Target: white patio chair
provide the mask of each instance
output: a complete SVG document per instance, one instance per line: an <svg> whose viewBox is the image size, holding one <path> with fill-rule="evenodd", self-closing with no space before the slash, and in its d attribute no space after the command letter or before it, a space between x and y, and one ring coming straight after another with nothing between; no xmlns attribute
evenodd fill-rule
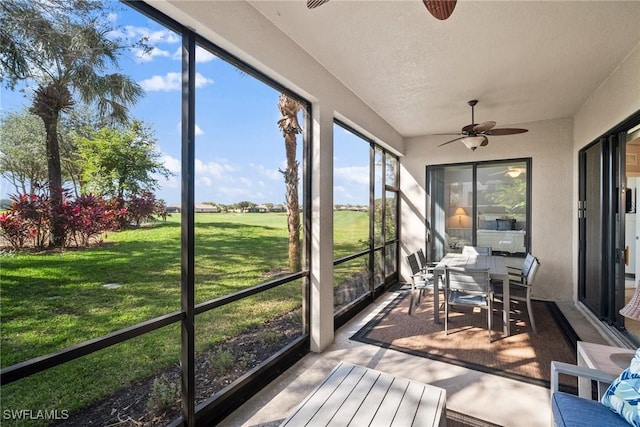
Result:
<svg viewBox="0 0 640 427"><path fill-rule="evenodd" d="M489 271L488 269L464 269L449 267L445 267L445 335L448 335L449 311L449 306L461 305L477 307L487 310L487 318L489 342L492 342L493 292Z"/></svg>
<svg viewBox="0 0 640 427"><path fill-rule="evenodd" d="M415 305L419 305L421 296L424 291L430 289L435 291L433 274L422 271L416 254L413 253L406 257L411 269L411 299L409 307L409 316L412 312L414 294L417 289L418 295ZM440 282L438 286L438 291L443 290L443 286Z"/></svg>
<svg viewBox="0 0 640 427"><path fill-rule="evenodd" d="M526 302L531 327L534 333L537 333L531 302L531 298L532 288L540 263L538 259L529 252L524 260L522 268L518 269L513 267L507 267L510 277L510 299ZM503 281L494 281L493 284L496 296L502 297L503 293ZM504 305L510 302L503 301Z"/></svg>

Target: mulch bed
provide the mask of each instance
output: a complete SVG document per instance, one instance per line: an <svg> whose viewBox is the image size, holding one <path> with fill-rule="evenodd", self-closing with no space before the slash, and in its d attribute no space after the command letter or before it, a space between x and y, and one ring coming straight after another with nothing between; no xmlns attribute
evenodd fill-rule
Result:
<svg viewBox="0 0 640 427"><path fill-rule="evenodd" d="M196 402L204 401L265 360L301 333L299 321L294 320L297 316L285 315L210 348L196 355ZM181 416L179 396L170 409L155 414L146 407L150 399L154 379L162 377L169 383L180 385L181 372L177 365L121 390L103 401L74 414L68 419L54 425L59 426L114 426L164 426ZM233 356L233 360L240 363L234 363L234 368L222 374L215 372L211 365L212 355L217 354L221 349L228 350ZM269 333L270 337L277 336L277 341L273 339L265 341L261 332L265 330L273 331L278 334Z"/></svg>

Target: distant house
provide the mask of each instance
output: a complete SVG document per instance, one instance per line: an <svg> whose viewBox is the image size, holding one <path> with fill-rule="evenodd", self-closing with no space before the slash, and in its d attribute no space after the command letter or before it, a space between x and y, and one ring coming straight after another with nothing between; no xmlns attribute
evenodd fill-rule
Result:
<svg viewBox="0 0 640 427"><path fill-rule="evenodd" d="M201 203L197 203L195 204L194 205L194 211L197 213L218 213L219 211L218 207L207 204Z"/></svg>
<svg viewBox="0 0 640 427"><path fill-rule="evenodd" d="M181 206L179 205L167 205L166 208L167 213L180 213L181 211Z"/></svg>

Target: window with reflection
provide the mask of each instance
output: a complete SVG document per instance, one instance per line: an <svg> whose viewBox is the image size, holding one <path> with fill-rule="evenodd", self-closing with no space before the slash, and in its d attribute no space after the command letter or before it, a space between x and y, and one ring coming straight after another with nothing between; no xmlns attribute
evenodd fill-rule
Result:
<svg viewBox="0 0 640 427"><path fill-rule="evenodd" d="M430 206L431 240L429 247L431 260L440 260L447 252L460 252L465 245L492 247L492 253L522 259L529 249L529 228L528 224L530 189L530 158L449 165L436 165L427 167Z"/></svg>

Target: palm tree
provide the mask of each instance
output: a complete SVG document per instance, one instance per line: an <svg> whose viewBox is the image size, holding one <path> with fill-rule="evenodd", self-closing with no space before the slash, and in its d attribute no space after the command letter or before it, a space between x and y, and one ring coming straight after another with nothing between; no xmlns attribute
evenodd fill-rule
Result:
<svg viewBox="0 0 640 427"><path fill-rule="evenodd" d="M125 123L128 119L128 105L134 104L143 93L142 88L128 76L112 71L117 68L117 60L126 47L118 40L108 37L112 29L102 17L104 11L100 2L89 0L3 0L0 4L0 16L3 22L3 29L0 35L0 63L6 71L6 84L12 88L20 79L34 81L36 87L31 110L36 115L41 118L45 126L48 176L51 205L51 233L50 246L59 247L64 244L64 227L58 215L63 193L58 130L60 115L74 107L74 94L84 103L94 105L100 115L108 118L114 123Z"/></svg>
<svg viewBox="0 0 640 427"><path fill-rule="evenodd" d="M282 116L278 121L278 125L284 136L286 156L286 170L279 170L284 176L286 187L286 195L288 226L288 242L289 268L292 273L301 269L300 250L300 213L298 195L298 170L299 164L296 159L297 139L296 135L302 132L297 117L298 112L302 109L302 105L296 100L285 94L281 94L279 98L278 107Z"/></svg>

